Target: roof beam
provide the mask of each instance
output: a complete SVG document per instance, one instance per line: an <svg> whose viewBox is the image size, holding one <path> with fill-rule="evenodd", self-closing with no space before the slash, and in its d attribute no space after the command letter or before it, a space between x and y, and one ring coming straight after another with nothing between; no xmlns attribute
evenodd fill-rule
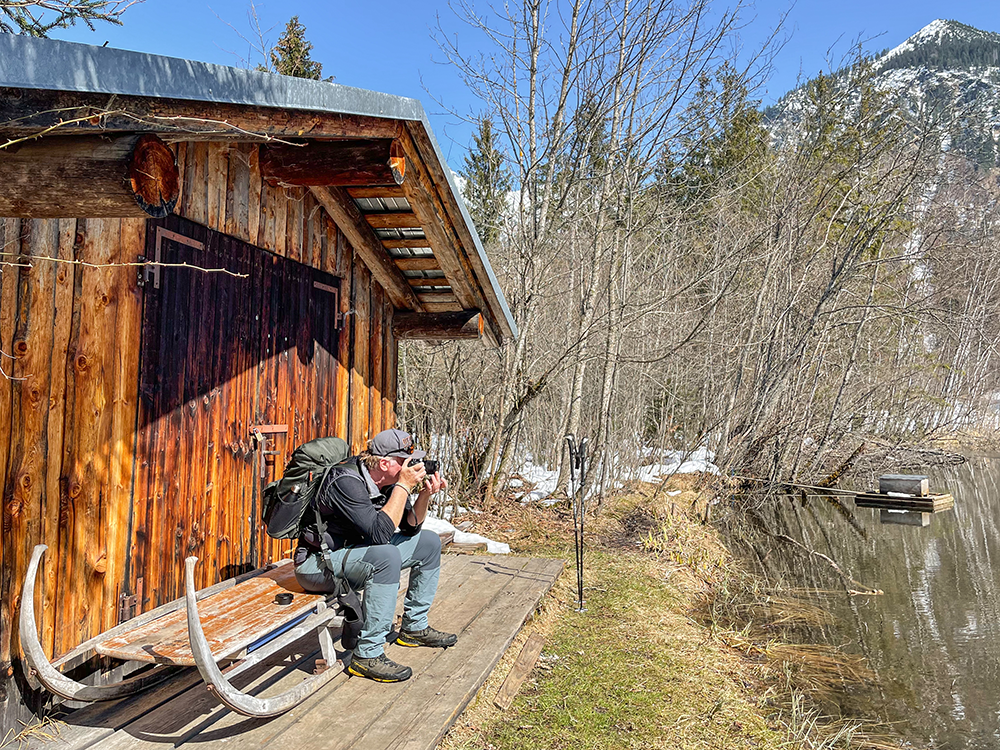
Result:
<svg viewBox="0 0 1000 750"><path fill-rule="evenodd" d="M426 236L442 270L450 281L456 298L464 309L480 309L484 307L468 281L474 278L471 269L463 266L454 239L448 231L447 220L434 201L435 191L420 154L405 129L401 141L409 163L408 167L410 178L403 186L405 196Z"/></svg>
<svg viewBox="0 0 1000 750"><path fill-rule="evenodd" d="M397 185L387 185L383 186L348 187L348 192L352 198L405 198L404 193L402 188Z"/></svg>
<svg viewBox="0 0 1000 750"><path fill-rule="evenodd" d="M395 307L420 311L423 309L421 302L413 291L400 271L390 259L372 230L365 222L363 217L353 200L343 188L318 186L309 188L314 197L320 203L347 238L353 248L367 265L373 276L385 289Z"/></svg>
<svg viewBox="0 0 1000 750"><path fill-rule="evenodd" d="M444 277L436 277L432 278L422 277L408 277L407 281L411 287L450 287L450 281Z"/></svg>
<svg viewBox="0 0 1000 750"><path fill-rule="evenodd" d="M381 212L379 213L367 213L363 214L366 222L373 228L423 229L420 221L414 213L406 212Z"/></svg>
<svg viewBox="0 0 1000 750"><path fill-rule="evenodd" d="M382 239L381 242L384 247L389 248L422 248L431 249L430 240L426 239Z"/></svg>
<svg viewBox="0 0 1000 750"><path fill-rule="evenodd" d="M311 141L301 144L265 144L260 147L260 169L263 177L287 186L353 186L379 184L402 184L405 174L405 157L398 141L389 139L368 140L351 139L334 141Z"/></svg>
<svg viewBox="0 0 1000 750"><path fill-rule="evenodd" d="M393 259L398 268L402 271L418 271L441 270L435 258L430 256L426 257L401 257Z"/></svg>
<svg viewBox="0 0 1000 750"><path fill-rule="evenodd" d="M458 312L430 313L396 313L393 319L393 333L397 339L437 340L472 340L479 339L483 332L483 317L478 309Z"/></svg>
<svg viewBox="0 0 1000 750"><path fill-rule="evenodd" d="M375 139L397 137L401 128L399 121L368 116L212 102L14 88L0 88L0 133L8 137L32 135L48 127L61 134L73 135L114 131L159 133L165 140L236 140L257 141L278 138L322 138L341 137Z"/></svg>
<svg viewBox="0 0 1000 750"><path fill-rule="evenodd" d="M504 337L513 338L513 331L503 312L504 307L489 279L489 274L483 259L476 250L477 245L469 229L462 218L463 214L455 196L449 188L449 182L440 163L433 157L435 150L430 138L422 123L408 122L403 125L400 138L409 159L413 158L412 152L429 154L425 167L433 179L441 189L435 192L442 205L442 212L456 218L451 225L457 235L459 246L467 249L467 261L475 270L475 274L470 277L480 279L482 293L489 302L488 306L484 304L481 309L489 311L488 322L495 323L498 329L495 333L502 332Z"/></svg>
<svg viewBox="0 0 1000 750"><path fill-rule="evenodd" d="M139 136L123 136L115 138L50 136L22 143L0 151L0 215L23 218L112 218L116 217L161 218L173 212L180 193L179 171L172 151L154 134Z"/></svg>

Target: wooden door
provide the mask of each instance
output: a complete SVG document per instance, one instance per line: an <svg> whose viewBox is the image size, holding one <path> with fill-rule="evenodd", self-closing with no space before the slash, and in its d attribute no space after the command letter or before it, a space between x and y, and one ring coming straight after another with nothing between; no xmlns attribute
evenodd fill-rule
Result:
<svg viewBox="0 0 1000 750"><path fill-rule="evenodd" d="M336 341L337 279L175 216L150 225L147 255L164 265L146 272L136 466L126 593L124 618L171 600L183 594L182 571L184 557L198 555L197 579L199 588L257 566L283 552L263 534L258 509L261 485L279 471L294 445L332 430Z"/></svg>
<svg viewBox="0 0 1000 750"><path fill-rule="evenodd" d="M313 438L334 434L336 397L335 388L339 282L334 276L269 253L261 253L259 272L261 326L258 332L258 356L256 370L255 424L263 430L269 430L268 450L258 453L259 489L265 483L279 477L286 461L294 447ZM254 565L289 554L295 542L270 540L258 523L251 556Z"/></svg>

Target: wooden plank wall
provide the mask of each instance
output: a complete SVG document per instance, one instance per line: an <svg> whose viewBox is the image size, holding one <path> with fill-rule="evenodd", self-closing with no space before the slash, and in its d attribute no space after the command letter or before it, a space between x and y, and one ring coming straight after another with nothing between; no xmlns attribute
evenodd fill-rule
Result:
<svg viewBox="0 0 1000 750"><path fill-rule="evenodd" d="M31 548L43 540L49 547L40 576L44 583L35 604L45 650L54 656L118 622L118 595L129 592L125 569L128 560L136 454L137 399L143 296L134 262L147 251L145 220L0 220L0 357L0 489L2 493L2 532L0 542L0 734L15 725L29 699L21 676L16 628L20 590ZM294 446L325 426L360 449L373 434L395 424L397 343L391 331L392 305L328 215L303 191L269 186L261 180L256 145L191 142L174 146L183 179L177 214L275 254L317 267L341 278L340 312L345 316L333 373L286 372L297 379L278 383L276 398L287 398L296 387L318 392L317 407L330 413L329 419L299 418L286 441L275 441L277 472ZM213 476L210 460L205 483L214 489L190 508L204 517L200 535L223 535L236 524L225 477ZM159 524L149 548L174 550L173 531ZM287 552L289 544L263 543L257 563ZM200 456L178 456L164 474L207 469L183 464ZM204 435L214 448L244 440L244 435ZM162 563L180 582L182 559L166 559ZM233 405L250 422L253 404ZM249 366L235 377L254 378ZM209 421L207 432L224 429Z"/></svg>
<svg viewBox="0 0 1000 750"><path fill-rule="evenodd" d="M0 421L0 482L3 517L0 565L0 728L11 727L24 698L17 629L21 585L32 547L41 541L50 546L41 570L42 592L35 604L43 644L49 653L63 653L88 635L117 623L116 600L124 575L132 478L141 299L135 268L118 265L141 255L145 240L144 220L30 220L0 219L5 256L0 256Z"/></svg>

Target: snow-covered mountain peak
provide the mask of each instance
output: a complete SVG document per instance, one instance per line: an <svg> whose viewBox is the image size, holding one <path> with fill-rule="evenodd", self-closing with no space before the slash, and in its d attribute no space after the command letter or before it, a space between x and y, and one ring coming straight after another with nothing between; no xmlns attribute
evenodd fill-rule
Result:
<svg viewBox="0 0 1000 750"><path fill-rule="evenodd" d="M976 163L985 166L1000 164L1000 34L981 30L954 20L935 19L896 47L874 57L870 62L870 80L876 89L885 93L917 122L935 121L942 130L942 148L955 148ZM789 93L765 113L775 139L780 142L794 139L802 113L808 109L807 85ZM848 86L852 76L845 70L834 74L835 85Z"/></svg>

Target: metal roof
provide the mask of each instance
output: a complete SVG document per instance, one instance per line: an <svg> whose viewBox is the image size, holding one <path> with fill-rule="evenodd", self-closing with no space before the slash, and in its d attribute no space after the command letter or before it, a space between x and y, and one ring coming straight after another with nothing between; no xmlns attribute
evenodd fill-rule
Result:
<svg viewBox="0 0 1000 750"><path fill-rule="evenodd" d="M515 339L518 330L450 169L435 138L424 109L418 100L326 82L303 79L157 55L63 41L0 33L0 87L111 94L317 111L420 122L426 131L475 246L507 323Z"/></svg>

